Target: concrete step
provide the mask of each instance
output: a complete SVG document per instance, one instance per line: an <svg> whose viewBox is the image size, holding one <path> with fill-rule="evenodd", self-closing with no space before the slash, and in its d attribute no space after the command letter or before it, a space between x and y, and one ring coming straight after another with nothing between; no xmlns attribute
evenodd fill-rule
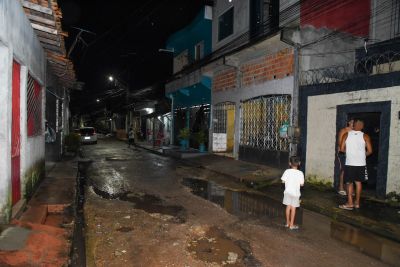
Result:
<svg viewBox="0 0 400 267"><path fill-rule="evenodd" d="M22 222L37 224L44 224L44 221L45 223L48 212L48 210L47 205L40 205L36 206L29 206L27 211L23 213L23 214L20 219L21 223Z"/></svg>

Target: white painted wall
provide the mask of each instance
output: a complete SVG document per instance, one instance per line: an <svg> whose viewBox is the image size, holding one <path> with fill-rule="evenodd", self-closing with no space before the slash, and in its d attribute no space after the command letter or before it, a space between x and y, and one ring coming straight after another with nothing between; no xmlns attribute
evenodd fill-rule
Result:
<svg viewBox="0 0 400 267"><path fill-rule="evenodd" d="M336 125L337 105L364 103L383 101L391 101L391 112L390 133L388 163L387 193L394 191L400 193L400 179L397 177L400 169L400 140L399 136L400 124L398 117L398 113L400 110L400 85L394 87L382 88L352 92L314 96L308 97L307 138L306 175L310 176L314 175L324 180L333 182L335 156L336 132Z"/></svg>
<svg viewBox="0 0 400 267"><path fill-rule="evenodd" d="M27 18L19 1L11 0L0 0L0 104L0 191L0 212L6 206L9 196L11 180L11 159L10 155L11 145L11 107L12 85L12 64L14 59L21 64L21 172L21 184L24 184L23 178L26 171L35 163L40 160L44 159L44 135L33 138L27 138L26 101L26 83L28 71L40 84L44 85L45 81L45 70L46 66L45 55L38 39ZM44 118L44 107L45 103L43 95L42 117ZM0 214L0 220L4 219L4 214Z"/></svg>

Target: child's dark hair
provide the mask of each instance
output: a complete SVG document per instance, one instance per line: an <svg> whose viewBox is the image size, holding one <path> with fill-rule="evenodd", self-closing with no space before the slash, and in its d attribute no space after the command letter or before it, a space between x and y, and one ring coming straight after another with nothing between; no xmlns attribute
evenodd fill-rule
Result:
<svg viewBox="0 0 400 267"><path fill-rule="evenodd" d="M290 158L290 165L293 167L299 167L299 166L301 162L299 157L297 156L293 156L291 157Z"/></svg>

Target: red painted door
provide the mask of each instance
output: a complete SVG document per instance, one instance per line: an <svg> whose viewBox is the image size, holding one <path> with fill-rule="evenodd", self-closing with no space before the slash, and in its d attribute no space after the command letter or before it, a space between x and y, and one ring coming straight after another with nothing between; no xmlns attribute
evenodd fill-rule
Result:
<svg viewBox="0 0 400 267"><path fill-rule="evenodd" d="M16 204L21 198L20 172L20 109L20 72L21 68L19 64L15 61L13 62L12 83L12 114L11 147L11 165L12 187L12 205Z"/></svg>

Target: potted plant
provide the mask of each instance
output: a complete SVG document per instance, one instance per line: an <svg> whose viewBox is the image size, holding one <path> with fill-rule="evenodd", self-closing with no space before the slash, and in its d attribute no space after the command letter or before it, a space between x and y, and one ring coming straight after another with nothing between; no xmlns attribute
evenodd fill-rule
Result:
<svg viewBox="0 0 400 267"><path fill-rule="evenodd" d="M199 144L199 150L202 154L203 153L206 151L205 146L205 142L207 141L207 137L204 131L198 131L200 132L196 132L194 136L194 140Z"/></svg>
<svg viewBox="0 0 400 267"><path fill-rule="evenodd" d="M184 128L180 130L178 137L180 140L181 149L184 150L186 150L188 147L189 142L190 132L189 128Z"/></svg>

